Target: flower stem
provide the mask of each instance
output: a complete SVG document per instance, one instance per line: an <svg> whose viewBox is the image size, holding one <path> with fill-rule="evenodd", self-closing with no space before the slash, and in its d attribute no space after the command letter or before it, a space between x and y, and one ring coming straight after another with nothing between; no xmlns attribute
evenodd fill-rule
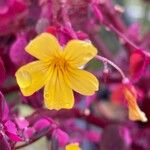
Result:
<svg viewBox="0 0 150 150"><path fill-rule="evenodd" d="M43 137L44 136L48 134L49 132L50 134L50 128L45 128L40 136L38 136L30 141L22 144L21 145L17 145L15 148L15 150L24 148L25 147L30 145L31 144L32 144Z"/></svg>
<svg viewBox="0 0 150 150"><path fill-rule="evenodd" d="M56 119L77 118L82 119L88 122L101 128L103 128L108 125L108 121L104 120L100 119L102 118L97 117L92 114L90 114L86 115L85 112L80 110L81 109L74 108L70 110L62 110L58 111L52 110L52 111L45 109L40 109L36 111L31 115L26 118L30 123L31 124L33 124L37 120L43 117L58 118ZM40 116L39 114L40 112Z"/></svg>
<svg viewBox="0 0 150 150"><path fill-rule="evenodd" d="M114 67L121 75L123 80L127 79L126 78L126 77L124 73L120 67L119 67L111 61L104 57L97 55L94 57L98 60L104 62L102 63L107 63Z"/></svg>

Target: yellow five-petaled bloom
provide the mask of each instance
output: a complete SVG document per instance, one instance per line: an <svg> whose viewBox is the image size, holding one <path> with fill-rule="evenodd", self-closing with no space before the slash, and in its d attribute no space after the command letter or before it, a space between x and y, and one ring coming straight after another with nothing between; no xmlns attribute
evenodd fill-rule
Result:
<svg viewBox="0 0 150 150"><path fill-rule="evenodd" d="M94 94L94 92L98 90L99 84L97 79L95 76L88 72L80 69L80 67L86 64L90 60L97 54L97 50L90 42L86 42L79 40L73 40L69 41L65 47L60 46L56 38L52 35L48 33L42 33L34 39L27 45L25 49L30 55L34 56L37 60L23 66L16 72L16 76L17 82L24 96L29 96L40 89L44 86L44 100L46 107L50 109L54 109L58 110L64 108L69 109L73 107L74 101L73 90L81 94L86 95L90 95Z"/></svg>

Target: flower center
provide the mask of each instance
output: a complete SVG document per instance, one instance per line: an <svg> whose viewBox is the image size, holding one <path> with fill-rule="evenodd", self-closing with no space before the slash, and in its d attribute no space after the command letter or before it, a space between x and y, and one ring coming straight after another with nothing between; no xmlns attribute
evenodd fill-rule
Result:
<svg viewBox="0 0 150 150"><path fill-rule="evenodd" d="M67 69L65 68L68 67L69 64L68 64L67 60L62 57L55 57L53 61L53 64L55 68L63 69Z"/></svg>

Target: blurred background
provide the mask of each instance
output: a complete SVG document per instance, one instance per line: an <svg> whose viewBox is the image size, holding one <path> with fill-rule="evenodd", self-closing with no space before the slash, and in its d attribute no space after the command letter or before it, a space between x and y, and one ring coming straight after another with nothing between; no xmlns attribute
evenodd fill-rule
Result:
<svg viewBox="0 0 150 150"><path fill-rule="evenodd" d="M105 70L103 64L93 60L89 65L84 67L88 70L93 71L100 79L100 89L94 97L81 98L77 93L76 95L77 99L85 100L77 102L77 107L85 112L85 114L91 113L98 117L100 116L104 122L109 121L106 127L98 128L97 126L89 124L81 119L77 119L76 123L80 128L88 130L94 130L97 134L88 135L90 137L82 141L82 149L85 150L150 150L150 123L133 122L128 120L128 113L126 105L121 101L122 97L121 93L120 79L116 78L115 72L112 68L108 68L109 72L109 77L113 74L114 80L105 81L105 76L101 73ZM42 4L47 0L39 0L40 2L29 0L25 0L29 5L28 10L29 8L30 15L26 15L26 13L21 14L21 19L16 17L11 16L11 22L8 21L10 18L5 20L6 24L9 22L9 26L4 31L3 22L0 23L0 50L4 48L3 52L1 51L7 72L11 74L4 83L2 89L9 103L14 106L14 110L22 116L25 117L33 113L38 108L42 106L41 95L35 95L32 97L27 98L23 97L16 86L15 78L12 76L18 67L34 59L27 56L25 52L15 53L23 48L19 44L20 49L14 44L17 39L17 37L24 36L23 32L27 33L28 40L24 42L24 47L28 41L34 37L35 35L40 33L52 23L44 19L45 15L48 19L51 14L45 14L48 12L42 12L41 16L37 14L41 9L38 3L41 3L43 9L47 6ZM127 26L128 28L124 34L130 37L130 39L145 50L146 49L149 53L150 43L150 0L112 0L116 10L120 13L120 17ZM129 55L127 55L123 41L107 28L104 26L97 26L96 30L98 38L98 42L94 38L90 31L84 30L84 26L81 27L80 23L84 20L84 14L80 19L80 12L78 11L77 17L71 19L73 27L76 30L80 29L89 34L90 40L99 48L98 43L100 43L100 48L109 50L114 58L110 57L113 62L119 65L128 77L129 75ZM136 84L137 93L141 96L138 101L140 107L146 114L150 121L150 79L149 68ZM47 141L47 137L44 137L25 148L21 148L21 150L47 150L47 149L51 150L51 142ZM0 14L6 11L6 10L0 6ZM71 14L76 13L76 8L72 7ZM87 11L90 9L86 9L85 14L88 14L92 19L92 15ZM2 5L6 0L0 0L0 5ZM12 85L13 89L9 89L8 86ZM30 31L30 28L36 31ZM90 109L85 106L89 105ZM10 95L6 93L10 91ZM107 52L103 54L104 56ZM25 60L21 58L26 58Z"/></svg>

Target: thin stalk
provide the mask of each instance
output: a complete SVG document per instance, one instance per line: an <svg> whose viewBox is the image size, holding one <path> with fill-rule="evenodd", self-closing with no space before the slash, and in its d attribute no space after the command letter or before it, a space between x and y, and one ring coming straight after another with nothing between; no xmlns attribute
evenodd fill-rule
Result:
<svg viewBox="0 0 150 150"><path fill-rule="evenodd" d="M111 61L104 57L98 55L94 57L96 58L96 59L103 62L103 63L107 63L114 67L120 74L121 75L123 80L127 79L126 78L126 77L124 73L120 67L119 67Z"/></svg>

